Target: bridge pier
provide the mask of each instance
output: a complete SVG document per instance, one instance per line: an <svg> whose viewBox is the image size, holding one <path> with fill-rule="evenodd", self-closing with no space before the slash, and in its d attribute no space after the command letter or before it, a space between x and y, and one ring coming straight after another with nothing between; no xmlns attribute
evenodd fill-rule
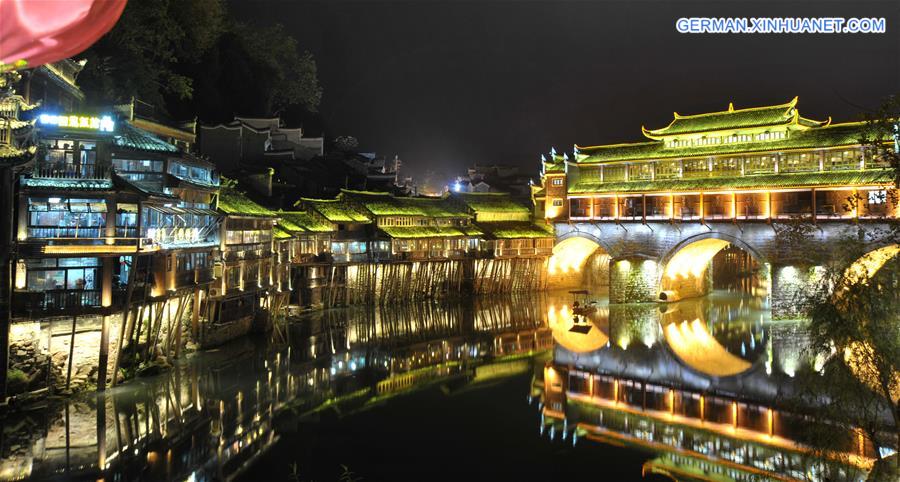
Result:
<svg viewBox="0 0 900 482"><path fill-rule="evenodd" d="M658 282L660 274L659 263L654 259L633 257L612 261L609 271L610 280L609 287L610 304L623 303L636 303L653 302L658 299Z"/></svg>
<svg viewBox="0 0 900 482"><path fill-rule="evenodd" d="M777 264L771 267L771 277L770 303L773 319L786 319L802 317L804 310L804 301L813 291L821 276L820 267L809 264L795 263L793 264Z"/></svg>

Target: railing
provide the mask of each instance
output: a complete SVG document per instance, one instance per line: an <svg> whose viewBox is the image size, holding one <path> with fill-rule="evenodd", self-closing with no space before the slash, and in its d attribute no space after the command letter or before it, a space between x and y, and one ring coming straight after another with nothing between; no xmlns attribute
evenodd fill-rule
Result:
<svg viewBox="0 0 900 482"><path fill-rule="evenodd" d="M29 238L42 238L46 239L65 238L84 238L99 239L105 235L106 227L59 227L53 226L51 227L29 227L27 231Z"/></svg>
<svg viewBox="0 0 900 482"><path fill-rule="evenodd" d="M209 267L210 268L197 268L193 270L183 271L177 272L175 276L175 282L178 287L188 286L190 285L206 283L214 280L213 268Z"/></svg>
<svg viewBox="0 0 900 482"><path fill-rule="evenodd" d="M64 312L77 314L79 310L87 308L102 308L102 291L98 289L55 289L44 291L15 291L13 298L14 312L18 315L31 315L41 312L51 312L55 313ZM116 289L111 292L112 306L120 306L124 300L126 290Z"/></svg>
<svg viewBox="0 0 900 482"><path fill-rule="evenodd" d="M32 175L36 178L52 179L85 180L105 180L110 178L110 172L107 167L94 164L54 163L38 163L34 168Z"/></svg>

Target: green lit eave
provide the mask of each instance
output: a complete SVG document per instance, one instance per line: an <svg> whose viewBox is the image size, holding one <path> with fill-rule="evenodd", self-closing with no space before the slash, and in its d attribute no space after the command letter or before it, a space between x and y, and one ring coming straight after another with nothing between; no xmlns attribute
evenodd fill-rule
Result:
<svg viewBox="0 0 900 482"><path fill-rule="evenodd" d="M723 191L739 189L758 189L825 186L879 185L892 182L893 178L889 170L847 171L816 172L800 173L787 173L725 177L694 178L648 181L601 182L597 179L580 179L568 189L569 194L592 194L640 192L670 192L703 190L708 191Z"/></svg>
<svg viewBox="0 0 900 482"><path fill-rule="evenodd" d="M280 219L278 224L288 231L301 232L309 232L322 233L331 232L335 229L332 224L307 212L293 211L278 211L276 214Z"/></svg>
<svg viewBox="0 0 900 482"><path fill-rule="evenodd" d="M759 152L773 152L798 149L843 147L860 145L860 141L865 137L866 123L862 122L836 124L799 131L792 131L785 140L741 142L689 147L666 147L664 141L654 141L587 147L579 147L580 151L588 156L578 162L578 166L626 161L644 161L698 157Z"/></svg>
<svg viewBox="0 0 900 482"><path fill-rule="evenodd" d="M240 216L267 217L278 217L276 213L261 206L248 198L243 194L231 188L223 188L220 192L218 202L218 209L226 214Z"/></svg>
<svg viewBox="0 0 900 482"><path fill-rule="evenodd" d="M368 224L372 222L369 216L363 211L340 200L327 200L302 198L301 202L309 206L327 220L334 223L353 223Z"/></svg>
<svg viewBox="0 0 900 482"><path fill-rule="evenodd" d="M493 222L491 223L480 223L479 226L488 236L494 239L554 238L555 234L553 228L545 224L537 224L530 222Z"/></svg>
<svg viewBox="0 0 900 482"><path fill-rule="evenodd" d="M397 197L387 193L362 191L342 190L341 196L343 200L362 206L374 216L413 216L437 218L469 217L468 213L458 207L446 198L440 197L429 198L425 197Z"/></svg>
<svg viewBox="0 0 900 482"><path fill-rule="evenodd" d="M478 228L474 226L385 226L378 228L391 238L400 239L405 239L451 237L469 237L482 236L484 233Z"/></svg>
<svg viewBox="0 0 900 482"><path fill-rule="evenodd" d="M531 218L531 208L512 199L508 193L457 193L452 196L459 200L474 213L476 222L485 221L529 221Z"/></svg>

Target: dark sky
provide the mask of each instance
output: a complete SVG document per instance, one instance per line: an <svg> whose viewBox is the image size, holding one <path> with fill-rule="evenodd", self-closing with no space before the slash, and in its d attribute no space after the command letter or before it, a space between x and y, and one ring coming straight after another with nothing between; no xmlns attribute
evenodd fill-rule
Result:
<svg viewBox="0 0 900 482"><path fill-rule="evenodd" d="M569 152L573 144L588 145L642 140L640 125L654 128L668 125L674 111L685 114L726 109L729 100L739 107L781 103L798 94L800 112L807 117L854 120L863 108L876 108L883 96L900 92L900 1L789 1L651 1L647 0L521 1L305 1L233 0L237 18L263 23L282 22L316 58L324 93L320 110L325 136L354 135L362 148L388 155L399 154L410 172L420 175L429 168L456 175L472 164L501 163L518 165L537 172L539 155L552 147ZM887 34L775 35L686 35L675 32L675 19L688 16L812 16L887 17Z"/></svg>

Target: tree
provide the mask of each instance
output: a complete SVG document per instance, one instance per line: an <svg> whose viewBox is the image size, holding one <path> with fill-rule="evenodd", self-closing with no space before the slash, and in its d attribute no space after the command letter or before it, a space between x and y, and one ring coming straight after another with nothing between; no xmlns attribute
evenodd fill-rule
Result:
<svg viewBox="0 0 900 482"><path fill-rule="evenodd" d="M119 21L113 29L83 54L88 61L79 78L80 84L90 99L101 103L122 102L135 97L164 108L163 96L168 95L182 100L192 96L192 79L181 73L180 65L197 60L221 36L224 26L225 8L222 0L142 0L138 2L129 2Z"/></svg>
<svg viewBox="0 0 900 482"><path fill-rule="evenodd" d="M100 103L126 102L134 97L154 105L176 117L183 118L198 116L205 120L216 121L229 120L233 114L256 115L271 115L289 106L299 106L309 112L316 112L321 96L315 61L310 53L300 51L296 40L280 25L255 27L230 19L224 0L142 0L129 2L118 24L83 55L89 61L79 76L79 83L91 100Z"/></svg>
<svg viewBox="0 0 900 482"><path fill-rule="evenodd" d="M289 106L298 106L309 112L316 112L322 92L317 79L317 68L313 57L307 52L301 53L295 39L280 25L268 27L258 27L234 22L201 60L187 69L195 84L195 94L189 107L203 119L213 121L227 121L235 114L262 116L277 114Z"/></svg>
<svg viewBox="0 0 900 482"><path fill-rule="evenodd" d="M869 231L864 236L845 239L835 244L840 247L827 253L816 287L807 294L804 304L809 320L807 328L809 336L808 358L815 361L815 369L798 373L796 385L797 398L792 403L797 411L812 411L817 422L802 434L802 442L834 455L854 445L847 435L856 431L878 445L900 445L900 290L900 257L892 247L899 241L894 230ZM880 454L876 451L879 467L872 475L872 480L881 480L884 469ZM886 248L874 250L873 245Z"/></svg>

